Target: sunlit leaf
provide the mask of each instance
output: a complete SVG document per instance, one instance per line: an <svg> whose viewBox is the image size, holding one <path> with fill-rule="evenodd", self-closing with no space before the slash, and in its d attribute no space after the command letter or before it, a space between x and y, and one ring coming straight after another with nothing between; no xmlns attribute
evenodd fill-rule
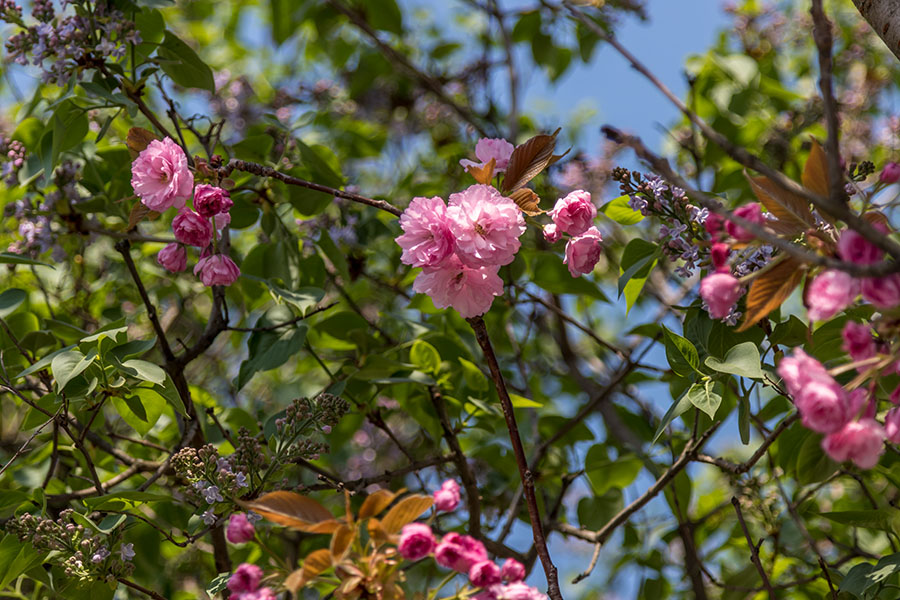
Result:
<svg viewBox="0 0 900 600"><path fill-rule="evenodd" d="M516 147L511 155L502 186L502 192L507 195L521 188L535 177L549 165L554 157L553 153L560 128L551 135L537 135Z"/></svg>
<svg viewBox="0 0 900 600"><path fill-rule="evenodd" d="M746 298L746 310L743 322L738 329L739 332L748 329L784 303L793 291L800 283L806 271L806 266L795 259L788 258L753 280Z"/></svg>
<svg viewBox="0 0 900 600"><path fill-rule="evenodd" d="M434 501L432 497L420 495L411 495L404 498L389 510L381 522L381 528L389 535L399 532L402 527L418 518L421 514L431 507Z"/></svg>

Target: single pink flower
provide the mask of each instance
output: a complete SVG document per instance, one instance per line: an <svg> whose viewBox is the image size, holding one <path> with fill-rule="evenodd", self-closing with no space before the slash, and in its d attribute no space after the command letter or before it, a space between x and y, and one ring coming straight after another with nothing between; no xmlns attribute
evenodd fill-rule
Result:
<svg viewBox="0 0 900 600"><path fill-rule="evenodd" d="M214 254L200 259L194 269L194 274L198 276L207 287L218 285L228 286L234 283L240 275L240 270L237 266L228 256L221 254Z"/></svg>
<svg viewBox="0 0 900 600"><path fill-rule="evenodd" d="M446 205L440 197L427 198L415 197L400 218L400 225L404 233L395 240L403 250L401 259L403 263L416 267L436 267L453 253L455 242L446 217Z"/></svg>
<svg viewBox="0 0 900 600"><path fill-rule="evenodd" d="M469 579L473 586L483 588L497 584L501 582L500 568L493 562L489 560L485 560L476 563L471 566L468 572Z"/></svg>
<svg viewBox="0 0 900 600"><path fill-rule="evenodd" d="M228 581L227 586L230 591L236 593L240 593L253 592L258 588L263 576L263 572L261 568L255 565L248 563L242 563L231 576Z"/></svg>
<svg viewBox="0 0 900 600"><path fill-rule="evenodd" d="M843 342L842 347L854 362L862 361L876 356L877 352L876 346L872 334L872 330L870 326L852 321L848 321L845 325L842 331Z"/></svg>
<svg viewBox="0 0 900 600"><path fill-rule="evenodd" d="M580 235L569 240L566 245L564 262L567 266L572 277L578 277L592 272L600 258L602 250L602 236L598 229L592 226Z"/></svg>
<svg viewBox="0 0 900 600"><path fill-rule="evenodd" d="M503 196L493 187L479 184L471 186L462 192L456 193L450 196L447 214L450 229L456 241L456 254L461 261L471 267L478 267L509 264L520 247L519 237L523 234L526 228L523 215L514 201Z"/></svg>
<svg viewBox="0 0 900 600"><path fill-rule="evenodd" d="M559 230L573 236L578 236L589 229L597 215L597 210L591 199L590 193L583 190L575 190L563 198L558 199L554 207L549 214Z"/></svg>
<svg viewBox="0 0 900 600"><path fill-rule="evenodd" d="M441 488L437 490L433 493L434 501L434 505L437 511L442 512L453 512L457 507L461 498L460 491L460 487L456 480L452 479L447 479L442 484Z"/></svg>
<svg viewBox="0 0 900 600"><path fill-rule="evenodd" d="M207 184L200 184L195 187L194 194L193 205L195 210L202 216L209 218L222 213L227 213L233 205L233 203L227 190Z"/></svg>
<svg viewBox="0 0 900 600"><path fill-rule="evenodd" d="M837 250L838 254L843 260L857 264L871 264L879 262L884 257L884 252L856 231L851 229L846 229L842 232L838 241ZM888 234L888 228L884 225L880 223L873 223L874 227L883 233Z"/></svg>
<svg viewBox="0 0 900 600"><path fill-rule="evenodd" d="M876 307L883 310L888 310L900 305L900 274L895 273L881 277L862 278L861 291L863 299L867 301Z"/></svg>
<svg viewBox="0 0 900 600"><path fill-rule="evenodd" d="M248 542L254 539L255 532L255 528L244 513L235 513L230 517L226 532L226 537L228 541L234 544L239 544Z"/></svg>
<svg viewBox="0 0 900 600"><path fill-rule="evenodd" d="M489 162L492 158L495 159L495 172L498 173L504 172L508 166L509 160L515 148L515 146L504 139L494 138L482 138L476 143L475 153L480 163L465 159L460 160L460 164L467 172L470 167L482 167Z"/></svg>
<svg viewBox="0 0 900 600"><path fill-rule="evenodd" d="M547 596L538 590L522 582L516 582L502 586L496 591L498 600L546 600Z"/></svg>
<svg viewBox="0 0 900 600"><path fill-rule="evenodd" d="M424 293L430 296L436 307L441 308L454 307L465 319L481 315L488 311L495 297L503 294L503 282L497 273L498 266L487 266L479 268L472 268L463 264L455 255L451 255L444 263L436 267L424 268L413 283L413 290L418 293Z"/></svg>
<svg viewBox="0 0 900 600"><path fill-rule="evenodd" d="M172 273L183 271L186 267L187 263L187 256L186 251L183 245L178 243L170 243L160 250L157 256L157 263Z"/></svg>
<svg viewBox="0 0 900 600"><path fill-rule="evenodd" d="M508 582L516 582L524 580L526 573L524 565L515 559L509 558L503 563L501 570L501 575L502 579Z"/></svg>
<svg viewBox="0 0 900 600"><path fill-rule="evenodd" d="M271 588L267 587L264 587L257 590L243 593L235 595L231 595L229 600L277 600L277 596Z"/></svg>
<svg viewBox="0 0 900 600"><path fill-rule="evenodd" d="M894 407L888 411L885 417L884 429L887 440L895 444L900 444L900 407Z"/></svg>
<svg viewBox="0 0 900 600"><path fill-rule="evenodd" d="M710 212L704 222L704 229L715 239L724 227L724 218L717 213Z"/></svg>
<svg viewBox="0 0 900 600"><path fill-rule="evenodd" d="M401 529L398 545L398 550L400 554L405 560L416 561L432 553L436 545L436 541L433 533L431 529L428 525L421 523L412 523L405 526Z"/></svg>
<svg viewBox="0 0 900 600"><path fill-rule="evenodd" d="M820 433L830 433L840 430L852 417L850 401L846 392L841 385L826 373L806 378L804 384L798 393L794 395L794 401L800 413L803 426Z"/></svg>
<svg viewBox="0 0 900 600"><path fill-rule="evenodd" d="M815 321L829 319L849 306L860 293L859 282L844 271L829 269L818 274L809 285L806 294L806 303L808 307L808 313L810 320Z"/></svg>
<svg viewBox="0 0 900 600"><path fill-rule="evenodd" d="M562 233L554 222L543 227L543 235L546 242L552 244L558 241L562 237Z"/></svg>
<svg viewBox="0 0 900 600"><path fill-rule="evenodd" d="M730 253L730 245L720 242L718 243L714 243L711 248L711 261L716 272L729 272L727 265L728 258Z"/></svg>
<svg viewBox="0 0 900 600"><path fill-rule="evenodd" d="M893 162L888 162L884 167L879 177L881 182L891 184L895 183L900 180L900 164Z"/></svg>
<svg viewBox="0 0 900 600"><path fill-rule="evenodd" d="M435 550L435 559L438 564L461 573L468 573L470 568L476 563L488 560L486 549L481 542L471 537L452 532L445 535Z"/></svg>
<svg viewBox="0 0 900 600"><path fill-rule="evenodd" d="M231 221L231 214L226 212L215 215L213 218L216 230L220 232L225 227L229 225Z"/></svg>
<svg viewBox="0 0 900 600"><path fill-rule="evenodd" d="M869 469L875 466L884 451L883 441L885 437L885 429L873 419L862 419L859 421L849 422L840 430L828 435L823 439L822 446L827 455L837 462L852 461L860 468Z"/></svg>
<svg viewBox="0 0 900 600"><path fill-rule="evenodd" d="M762 213L760 204L754 202L742 206L736 209L733 214L748 221L761 225L765 224L765 218ZM738 241L744 242L748 242L755 239L755 235L730 221L726 221L725 226L727 233Z"/></svg>
<svg viewBox="0 0 900 600"><path fill-rule="evenodd" d="M172 225L176 240L184 244L204 248L211 242L213 233L212 226L208 218L205 218L193 211L185 208L180 211L173 220Z"/></svg>
<svg viewBox="0 0 900 600"><path fill-rule="evenodd" d="M793 396L798 395L809 379L823 375L828 376L827 370L819 361L805 353L801 348L794 349L793 356L783 358L778 365L777 370L778 374L782 377L789 393Z"/></svg>
<svg viewBox="0 0 900 600"><path fill-rule="evenodd" d="M167 137L162 140L152 140L132 163L132 176L131 183L135 193L149 209L161 213L172 207L183 208L193 189L193 175L188 167L187 157L180 146Z"/></svg>
<svg viewBox="0 0 900 600"><path fill-rule="evenodd" d="M722 319L728 316L732 308L741 296L742 292L740 281L729 273L714 273L706 277L701 281L700 290L700 295L707 305L710 316L716 319Z"/></svg>

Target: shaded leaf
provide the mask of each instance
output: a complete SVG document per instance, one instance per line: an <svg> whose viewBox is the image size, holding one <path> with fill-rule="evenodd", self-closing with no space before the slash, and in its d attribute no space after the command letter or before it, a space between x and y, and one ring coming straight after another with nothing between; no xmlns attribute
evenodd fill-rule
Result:
<svg viewBox="0 0 900 600"><path fill-rule="evenodd" d="M284 491L275 491L266 494L254 501L246 502L239 501L240 505L247 510L251 510L276 523L304 531L311 531L316 524L334 522L335 526L331 531L337 528L339 524L329 510L313 499L294 492Z"/></svg>
<svg viewBox="0 0 900 600"><path fill-rule="evenodd" d="M384 510L390 505L400 492L395 492L385 489L381 489L368 496L364 501L359 510L358 517L360 520L376 516Z"/></svg>
<svg viewBox="0 0 900 600"><path fill-rule="evenodd" d="M190 46L167 29L163 40L156 53L162 61L160 65L163 71L176 83L186 88L194 88L205 89L211 93L215 93L215 85L212 71L209 67Z"/></svg>
<svg viewBox="0 0 900 600"><path fill-rule="evenodd" d="M532 189L523 187L511 193L509 197L515 201L515 202L524 213L530 216L536 216L544 212L539 206L540 198Z"/></svg>
<svg viewBox="0 0 900 600"><path fill-rule="evenodd" d="M467 166L466 171L480 184L490 184L494 174L496 162L496 158L492 158L489 162L481 166L475 165Z"/></svg>
<svg viewBox="0 0 900 600"><path fill-rule="evenodd" d="M804 186L811 191L821 196L825 197L829 197L829 187L830 183L828 173L827 158L825 153L821 146L815 138L812 137L810 153L805 163L801 179Z"/></svg>
<svg viewBox="0 0 900 600"><path fill-rule="evenodd" d="M329 550L334 563L339 562L353 541L354 535L352 530L346 525L342 525L333 532Z"/></svg>
<svg viewBox="0 0 900 600"><path fill-rule="evenodd" d="M5 318L14 311L27 299L27 293L23 290L16 288L11 288L0 293L0 318Z"/></svg>
<svg viewBox="0 0 900 600"><path fill-rule="evenodd" d="M428 496L420 495L412 495L406 497L395 505L385 516L381 523L381 528L389 535L399 532L402 527L418 518L421 514L431 507L433 503L433 498Z"/></svg>
<svg viewBox="0 0 900 600"><path fill-rule="evenodd" d="M137 226L145 217L153 220L159 217L160 213L155 212L146 207L142 202L138 201L133 205L129 215L129 221L126 231L133 231Z"/></svg>
<svg viewBox="0 0 900 600"><path fill-rule="evenodd" d="M552 135L537 135L516 147L511 155L501 191L506 195L520 189L549 165L554 158L553 151L555 147L556 137L561 129L557 129Z"/></svg>
<svg viewBox="0 0 900 600"><path fill-rule="evenodd" d="M138 127L133 127L129 129L126 140L126 146L134 159L148 146L151 141L159 139L157 135L146 129Z"/></svg>
<svg viewBox="0 0 900 600"><path fill-rule="evenodd" d="M780 233L791 234L798 233L810 227L815 227L815 221L810 210L808 201L801 196L783 189L766 177L750 177L745 171L745 176L750 184L752 190L761 203L767 210L778 218L778 222L766 222L768 226Z"/></svg>
<svg viewBox="0 0 900 600"><path fill-rule="evenodd" d="M788 258L752 281L746 300L746 309L743 323L737 328L738 332L747 330L785 302L792 292L798 286L806 271L806 266L794 259Z"/></svg>

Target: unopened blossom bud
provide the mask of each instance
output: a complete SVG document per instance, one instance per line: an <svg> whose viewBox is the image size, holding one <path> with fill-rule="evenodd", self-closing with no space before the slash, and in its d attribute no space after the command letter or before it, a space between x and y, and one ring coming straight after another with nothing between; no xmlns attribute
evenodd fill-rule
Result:
<svg viewBox="0 0 900 600"><path fill-rule="evenodd" d="M900 180L900 164L893 162L889 162L884 167L879 177L879 180L884 183L893 184Z"/></svg>
<svg viewBox="0 0 900 600"><path fill-rule="evenodd" d="M226 537L228 541L234 544L239 544L248 542L254 539L255 531L254 526L250 523L245 514L241 513L236 513L230 517L226 533Z"/></svg>
<svg viewBox="0 0 900 600"><path fill-rule="evenodd" d="M194 274L199 276L205 286L223 285L227 286L233 284L240 275L240 270L234 262L227 256L220 254L215 254L200 259L194 269Z"/></svg>
<svg viewBox="0 0 900 600"><path fill-rule="evenodd" d="M582 234L569 240L566 245L564 263L573 277L578 277L591 273L599 261L602 250L602 237L598 229L592 226Z"/></svg>
<svg viewBox="0 0 900 600"><path fill-rule="evenodd" d="M591 199L590 193L583 190L575 190L563 198L558 199L554 207L549 213L558 229L565 233L575 236L581 235L591 227L597 214L597 210Z"/></svg>
<svg viewBox="0 0 900 600"><path fill-rule="evenodd" d="M740 207L734 211L734 215L761 226L765 222L765 218L762 213L760 204L753 202ZM743 242L748 242L755 239L755 235L749 231L730 221L726 221L725 227L728 234L737 240Z"/></svg>
<svg viewBox="0 0 900 600"><path fill-rule="evenodd" d="M163 248L157 255L157 261L160 266L173 273L183 271L187 265L187 256L186 251L183 245L178 243L170 243Z"/></svg>
<svg viewBox="0 0 900 600"><path fill-rule="evenodd" d="M727 262L730 251L730 247L728 244L719 242L712 245L711 250L711 258L713 266L717 272L727 272Z"/></svg>
<svg viewBox="0 0 900 600"><path fill-rule="evenodd" d="M562 233L559 229L555 223L547 224L543 229L543 234L545 239L548 243L552 244L561 239Z"/></svg>
<svg viewBox="0 0 900 600"><path fill-rule="evenodd" d="M493 562L489 560L485 560L476 563L471 566L468 573L470 581L473 586L484 588L501 583L501 577L500 568Z"/></svg>
<svg viewBox="0 0 900 600"><path fill-rule="evenodd" d="M241 594L255 591L258 588L263 576L263 572L261 568L255 565L247 563L242 563L231 576L228 581L227 586L230 591L236 594Z"/></svg>
<svg viewBox="0 0 900 600"><path fill-rule="evenodd" d="M508 582L517 582L523 580L526 574L524 565L515 559L509 558L503 563L501 570L501 577Z"/></svg>
<svg viewBox="0 0 900 600"><path fill-rule="evenodd" d="M405 526L401 529L398 545L398 551L402 557L407 560L414 561L418 560L432 553L436 545L436 541L433 533L431 529L428 525L421 523L412 523Z"/></svg>
<svg viewBox="0 0 900 600"><path fill-rule="evenodd" d="M201 216L209 218L222 213L227 213L233 205L232 201L227 190L207 184L200 184L195 187L193 204L194 208Z"/></svg>
<svg viewBox="0 0 900 600"><path fill-rule="evenodd" d="M460 501L460 488L458 483L454 479L449 479L444 481L440 489L435 491L433 495L434 499L434 505L436 509L441 512L451 512L456 509Z"/></svg>

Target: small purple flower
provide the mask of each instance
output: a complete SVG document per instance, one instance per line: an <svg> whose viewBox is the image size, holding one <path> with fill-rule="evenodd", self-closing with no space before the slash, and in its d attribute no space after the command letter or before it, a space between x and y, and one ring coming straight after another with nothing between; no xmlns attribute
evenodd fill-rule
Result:
<svg viewBox="0 0 900 600"><path fill-rule="evenodd" d="M121 545L119 549L120 556L123 561L129 561L134 558L136 553L133 548L133 543L127 543Z"/></svg>
<svg viewBox="0 0 900 600"><path fill-rule="evenodd" d="M212 509L209 509L201 515L203 520L206 525L213 525L216 521L216 516Z"/></svg>
<svg viewBox="0 0 900 600"><path fill-rule="evenodd" d="M235 480L236 484L240 487L248 487L249 483L247 481L246 476L243 472L239 472L235 474Z"/></svg>
<svg viewBox="0 0 900 600"><path fill-rule="evenodd" d="M110 555L110 551L106 547L102 547L94 553L91 558L91 562L95 564L102 562Z"/></svg>
<svg viewBox="0 0 900 600"><path fill-rule="evenodd" d="M211 485L201 492L204 498L210 505L216 502L221 502L225 500L220 493L218 486Z"/></svg>

